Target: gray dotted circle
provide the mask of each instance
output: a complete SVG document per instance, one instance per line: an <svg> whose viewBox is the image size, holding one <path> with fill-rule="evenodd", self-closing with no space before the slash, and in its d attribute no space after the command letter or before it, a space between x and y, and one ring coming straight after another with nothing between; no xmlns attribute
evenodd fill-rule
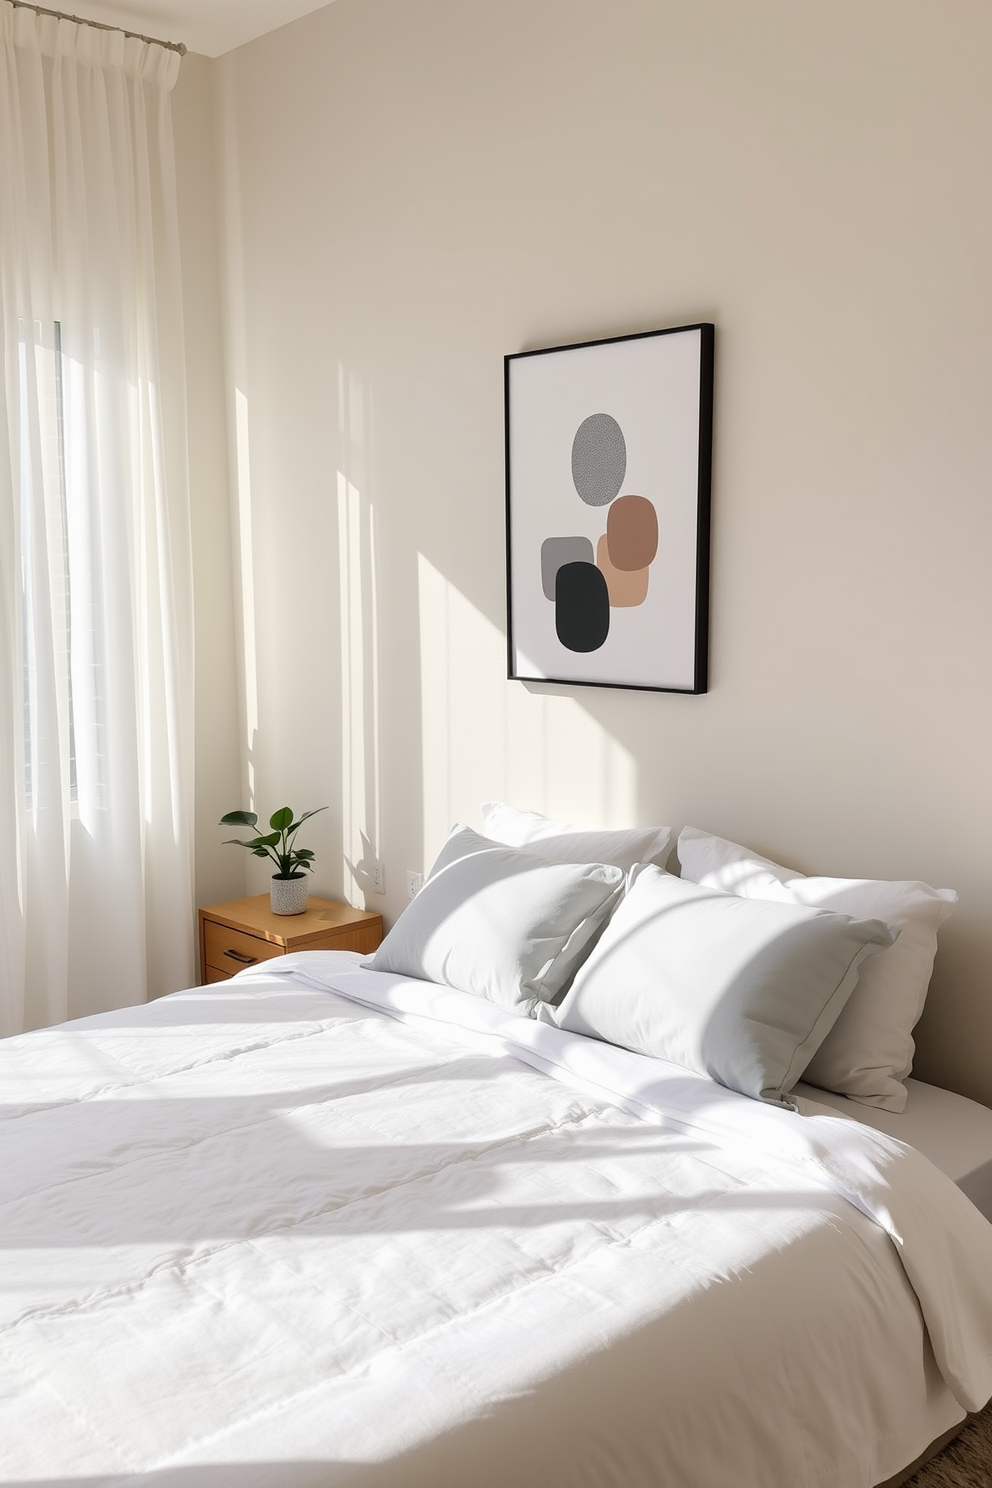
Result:
<svg viewBox="0 0 992 1488"><path fill-rule="evenodd" d="M626 467L626 447L623 433L617 421L607 413L597 413L588 417L579 425L573 440L571 458L572 476L576 491L584 503L595 507L604 506L614 499L623 483Z"/></svg>

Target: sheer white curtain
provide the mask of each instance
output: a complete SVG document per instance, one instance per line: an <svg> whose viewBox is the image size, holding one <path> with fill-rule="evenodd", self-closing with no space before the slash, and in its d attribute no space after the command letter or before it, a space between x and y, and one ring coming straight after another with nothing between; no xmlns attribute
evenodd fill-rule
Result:
<svg viewBox="0 0 992 1488"><path fill-rule="evenodd" d="M192 783L192 603L181 305L170 102L180 57L167 49L0 2L0 804L0 1034L135 1002L193 981L191 835Z"/></svg>

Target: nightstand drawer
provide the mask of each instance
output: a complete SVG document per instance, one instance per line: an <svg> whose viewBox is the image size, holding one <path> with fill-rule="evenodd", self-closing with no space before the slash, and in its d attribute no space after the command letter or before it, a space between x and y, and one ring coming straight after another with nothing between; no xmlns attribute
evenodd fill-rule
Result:
<svg viewBox="0 0 992 1488"><path fill-rule="evenodd" d="M382 920L379 914L311 895L305 912L281 917L272 913L268 893L203 907L199 911L201 980L209 983L226 979L245 968L295 951L320 950L349 950L367 954L377 950L382 938Z"/></svg>
<svg viewBox="0 0 992 1488"><path fill-rule="evenodd" d="M206 967L203 979L203 984L210 984L219 983L230 979L232 973L225 971L221 971L212 967Z"/></svg>
<svg viewBox="0 0 992 1488"><path fill-rule="evenodd" d="M207 920L203 926L206 967L230 976L249 965L285 954L285 947L255 936Z"/></svg>

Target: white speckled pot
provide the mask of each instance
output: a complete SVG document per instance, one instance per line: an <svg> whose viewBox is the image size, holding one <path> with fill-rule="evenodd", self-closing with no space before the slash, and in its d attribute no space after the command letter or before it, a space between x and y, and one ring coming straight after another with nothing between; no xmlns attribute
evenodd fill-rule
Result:
<svg viewBox="0 0 992 1488"><path fill-rule="evenodd" d="M279 915L291 915L304 913L307 907L308 889L306 873L301 873L289 878L283 878L273 874L271 881L270 901L272 913Z"/></svg>

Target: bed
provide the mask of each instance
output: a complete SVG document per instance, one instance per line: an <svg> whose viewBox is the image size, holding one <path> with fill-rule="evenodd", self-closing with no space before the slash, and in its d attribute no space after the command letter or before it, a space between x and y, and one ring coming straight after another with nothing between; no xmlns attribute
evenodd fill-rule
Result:
<svg viewBox="0 0 992 1488"><path fill-rule="evenodd" d="M908 1101L903 1112L896 1113L859 1106L845 1097L799 1082L794 1093L806 1102L828 1107L849 1119L859 1121L914 1147L954 1182L988 1220L992 1221L992 1110L977 1102L914 1078L907 1078Z"/></svg>
<svg viewBox="0 0 992 1488"><path fill-rule="evenodd" d="M225 983L6 1041L1 1049L5 1163L0 1452L3 1484L364 1485L686 1485L872 1485L888 1479L992 1394L992 1229L956 1187L920 1155L861 1123L770 1108L676 1068L525 1019L449 988L363 969L351 953L306 953L268 962Z"/></svg>
<svg viewBox="0 0 992 1488"><path fill-rule="evenodd" d="M311 951L272 959L219 983L0 1044L2 1287L0 1291L0 1481L4 1488L108 1484L163 1488L465 1488L723 1488L868 1488L891 1481L992 1396L992 1227L988 1219L992 1112L904 1077L947 894L923 886L804 879L699 832L680 841L682 879L661 868L668 831L598 835L537 821L540 847L506 845L522 824L502 807L483 837L456 825L421 892L374 955ZM809 901L841 895L843 914Z"/></svg>

